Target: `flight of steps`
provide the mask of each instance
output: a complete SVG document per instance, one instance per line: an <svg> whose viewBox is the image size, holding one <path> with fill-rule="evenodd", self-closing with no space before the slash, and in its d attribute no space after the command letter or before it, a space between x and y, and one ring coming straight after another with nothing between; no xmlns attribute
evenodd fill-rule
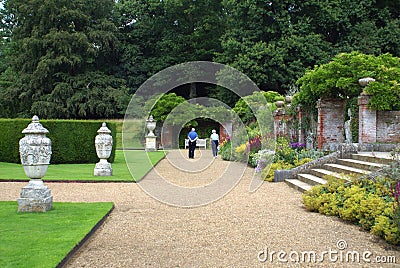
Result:
<svg viewBox="0 0 400 268"><path fill-rule="evenodd" d="M353 154L351 159L339 159L333 164L325 164L319 168L314 168L300 174L298 174L296 179L286 179L285 182L290 186L302 192L309 190L313 186L326 183L326 181L323 177L326 175L331 175L340 178L346 179L346 174L364 175L381 168L386 165L389 165L392 160L386 155L372 154Z"/></svg>

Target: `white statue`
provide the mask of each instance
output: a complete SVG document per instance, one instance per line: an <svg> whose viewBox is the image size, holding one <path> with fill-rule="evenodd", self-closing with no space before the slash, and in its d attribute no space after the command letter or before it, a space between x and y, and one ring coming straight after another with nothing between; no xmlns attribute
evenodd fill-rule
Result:
<svg viewBox="0 0 400 268"><path fill-rule="evenodd" d="M347 145L348 144L352 144L352 140L351 125L352 116L351 115L351 109L349 108L348 110L349 120L346 121L344 125L345 133L345 137Z"/></svg>

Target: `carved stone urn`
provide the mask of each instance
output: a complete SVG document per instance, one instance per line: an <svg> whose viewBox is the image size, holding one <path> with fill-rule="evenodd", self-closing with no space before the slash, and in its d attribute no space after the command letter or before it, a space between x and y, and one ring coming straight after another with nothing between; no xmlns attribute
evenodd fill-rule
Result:
<svg viewBox="0 0 400 268"><path fill-rule="evenodd" d="M285 103L284 101L276 101L275 104L277 106L278 110L280 110L284 107Z"/></svg>
<svg viewBox="0 0 400 268"><path fill-rule="evenodd" d="M106 123L103 122L101 128L97 131L98 135L95 138L95 145L97 156L98 156L100 160L96 165L94 171L94 176L111 176L112 174L112 169L111 164L106 160L110 157L112 149L113 144L113 140L111 134L110 136L111 131L107 128Z"/></svg>
<svg viewBox="0 0 400 268"><path fill-rule="evenodd" d="M154 132L153 132L156 127L156 122L153 118L153 116L150 116L149 119L146 120L146 126L149 131L150 132L146 135L149 136L155 136Z"/></svg>
<svg viewBox="0 0 400 268"><path fill-rule="evenodd" d="M45 136L49 131L39 123L39 119L36 115L32 117L32 122L22 132L26 136L19 141L19 149L21 162L25 172L26 176L30 178L29 185L21 189L20 197L18 200L18 212L44 212L50 210L52 207L52 198L50 189L46 186L44 184L42 180L46 173L50 162L52 152L51 147L51 140Z"/></svg>
<svg viewBox="0 0 400 268"><path fill-rule="evenodd" d="M375 82L375 79L370 77L364 77L366 78L362 78L358 80L359 84L363 87L367 86L370 82Z"/></svg>
<svg viewBox="0 0 400 268"><path fill-rule="evenodd" d="M153 117L153 116L150 115L149 119L146 120L146 126L149 132L145 137L146 139L146 146L145 150L148 151L155 151L157 150L156 141L157 136L153 132L156 127L156 122Z"/></svg>

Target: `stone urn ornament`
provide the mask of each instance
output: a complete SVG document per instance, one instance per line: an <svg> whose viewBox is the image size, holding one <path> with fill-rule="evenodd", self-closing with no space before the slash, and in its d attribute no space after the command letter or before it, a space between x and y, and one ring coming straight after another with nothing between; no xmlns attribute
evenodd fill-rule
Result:
<svg viewBox="0 0 400 268"><path fill-rule="evenodd" d="M288 107L292 105L291 104L293 97L289 95L287 96L285 96L285 100L286 104Z"/></svg>
<svg viewBox="0 0 400 268"><path fill-rule="evenodd" d="M373 78L369 77L364 77L366 78L362 78L358 80L359 84L363 87L367 86L370 82L374 82L377 81Z"/></svg>
<svg viewBox="0 0 400 268"><path fill-rule="evenodd" d="M280 100L278 101L276 101L275 104L277 106L278 110L284 109L283 108L285 104L285 102Z"/></svg>
<svg viewBox="0 0 400 268"><path fill-rule="evenodd" d="M49 166L52 153L51 146L51 140L46 135L49 131L39 123L39 119L36 115L32 117L32 122L22 132L26 136L19 141L19 148L21 163L26 175L30 180L27 186L23 188L20 193L20 197L18 200L18 212L44 212L50 210L52 207L52 198L50 189L44 185L42 179L45 175Z"/></svg>
<svg viewBox="0 0 400 268"><path fill-rule="evenodd" d="M149 131L150 132L146 135L149 136L155 136L154 132L153 132L156 127L156 122L153 118L153 116L150 116L149 119L146 120L146 126Z"/></svg>
<svg viewBox="0 0 400 268"><path fill-rule="evenodd" d="M149 132L148 133L145 137L146 141L145 143L146 145L145 150L148 151L155 151L157 150L156 141L157 136L154 134L154 130L156 127L156 122L151 114L148 119L146 121L146 126Z"/></svg>
<svg viewBox="0 0 400 268"><path fill-rule="evenodd" d="M112 176L112 169L111 165L107 160L111 154L113 144L113 140L111 134L110 136L111 131L107 127L104 121L101 128L97 132L98 134L95 138L95 146L97 155L100 160L96 165L94 169L94 176Z"/></svg>

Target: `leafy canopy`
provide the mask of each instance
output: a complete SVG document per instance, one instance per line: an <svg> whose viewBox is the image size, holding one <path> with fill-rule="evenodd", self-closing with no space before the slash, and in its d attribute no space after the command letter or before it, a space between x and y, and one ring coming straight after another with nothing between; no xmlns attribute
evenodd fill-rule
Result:
<svg viewBox="0 0 400 268"><path fill-rule="evenodd" d="M364 54L357 52L337 54L331 62L319 66L315 66L313 70L306 71L308 72L296 82L300 87L300 92L294 97L294 104L300 104L307 107L314 107L317 100L321 98L334 98L345 99L359 96L363 92L372 96L368 107L378 110L400 110L400 91L399 87L400 79L400 58L394 57L388 53L377 56ZM375 79L375 82L371 82L363 89L359 84L358 80L366 77L371 77Z"/></svg>

